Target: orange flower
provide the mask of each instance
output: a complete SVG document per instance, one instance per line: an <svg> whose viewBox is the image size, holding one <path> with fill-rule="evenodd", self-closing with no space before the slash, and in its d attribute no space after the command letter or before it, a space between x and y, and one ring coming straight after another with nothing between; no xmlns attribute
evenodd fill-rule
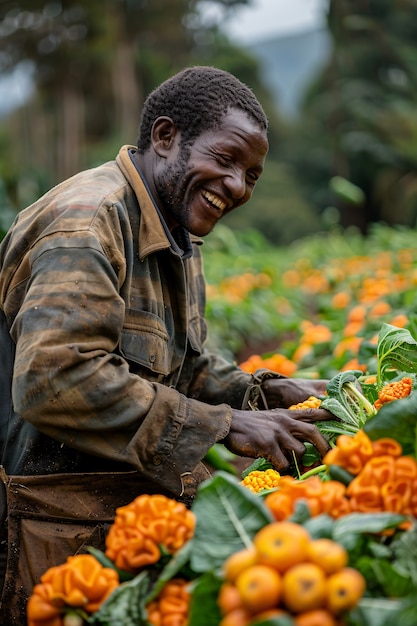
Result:
<svg viewBox="0 0 417 626"><path fill-rule="evenodd" d="M372 442L363 430L359 430L354 436L340 435L336 441L336 446L327 453L322 462L327 465L338 465L343 467L349 472L355 475L359 473L366 462L372 457L373 453Z"/></svg>
<svg viewBox="0 0 417 626"><path fill-rule="evenodd" d="M41 578L41 583L35 586L27 606L28 626L61 626L65 609L78 608L90 614L94 613L120 583L117 572L110 568L105 568L91 555L77 555L69 557L64 564L50 568Z"/></svg>
<svg viewBox="0 0 417 626"><path fill-rule="evenodd" d="M398 314L393 318L391 319L390 323L393 327L394 326L401 328L404 328L408 323L408 317L404 314Z"/></svg>
<svg viewBox="0 0 417 626"><path fill-rule="evenodd" d="M106 538L106 556L112 560L119 569L134 573L143 567L157 562L161 555L160 546L164 547L171 555L176 552L194 535L195 521L195 515L183 504L159 494L138 496L133 502L116 510L116 516Z"/></svg>
<svg viewBox="0 0 417 626"><path fill-rule="evenodd" d="M403 377L401 380L389 383L383 386L381 390L378 393L378 398L374 404L375 408L378 410L386 403L399 399L404 398L410 394L411 392L413 382L410 377Z"/></svg>
<svg viewBox="0 0 417 626"><path fill-rule="evenodd" d="M166 584L157 598L148 604L146 608L148 622L155 626L186 626L188 622L188 614L191 595L188 589L188 582L182 579L170 579Z"/></svg>
<svg viewBox="0 0 417 626"><path fill-rule="evenodd" d="M347 362L341 369L341 371L355 370L359 370L365 373L367 370L367 366L368 365L359 363L358 359L355 357Z"/></svg>
<svg viewBox="0 0 417 626"><path fill-rule="evenodd" d="M332 297L331 304L333 308L338 309L344 309L350 304L351 298L350 294L344 291L340 292L338 292Z"/></svg>
<svg viewBox="0 0 417 626"><path fill-rule="evenodd" d="M283 476L280 480L277 491L268 494L265 499L265 503L272 513L276 521L282 521L293 514L297 501L304 501L307 505L312 517L325 513L335 518L337 518L350 512L350 507L349 502L346 497L346 490L344 485L337 481L321 481L318 476L312 476L304 480L298 480L293 477L287 476Z"/></svg>
<svg viewBox="0 0 417 626"><path fill-rule="evenodd" d="M391 311L391 306L385 301L377 301L372 307L369 312L369 317L373 318L377 318L381 316L386 315Z"/></svg>

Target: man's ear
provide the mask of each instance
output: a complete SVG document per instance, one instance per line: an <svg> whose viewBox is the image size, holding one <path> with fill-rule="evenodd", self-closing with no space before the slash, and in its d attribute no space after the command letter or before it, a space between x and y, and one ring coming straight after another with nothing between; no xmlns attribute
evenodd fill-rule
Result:
<svg viewBox="0 0 417 626"><path fill-rule="evenodd" d="M151 134L151 140L153 148L158 155L165 158L167 157L174 144L175 137L179 131L170 117L164 116L160 116L153 123Z"/></svg>

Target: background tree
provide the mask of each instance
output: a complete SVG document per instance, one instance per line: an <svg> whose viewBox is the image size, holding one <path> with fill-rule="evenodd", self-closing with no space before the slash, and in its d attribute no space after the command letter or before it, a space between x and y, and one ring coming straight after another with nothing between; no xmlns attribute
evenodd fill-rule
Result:
<svg viewBox="0 0 417 626"><path fill-rule="evenodd" d="M411 0L329 0L328 26L333 39L333 53L329 63L308 94L300 123L294 130L288 153L289 162L295 165L306 195L321 212L330 204L336 204L340 212L342 225L358 225L365 233L369 224L382 220L390 224L415 225L417 213L417 121L415 113L417 102L417 4ZM334 176L341 177L355 184L364 192L364 201L354 202L343 193L336 195L328 183Z"/></svg>
<svg viewBox="0 0 417 626"><path fill-rule="evenodd" d="M7 0L0 5L0 35L3 45L0 61L0 72L6 72L24 62L32 64L35 91L29 102L9 116L0 137L7 159L0 160L0 178L3 184L3 216L9 222L10 208L21 209L52 185L81 169L113 157L121 143L135 143L141 105L146 94L163 80L186 65L203 63L215 65L231 71L254 88L270 113L272 130L276 121L272 98L260 83L258 63L238 47L234 47L220 31L222 20L230 18L237 6L247 4L250 0L211 0L224 10L219 19L208 22L202 15L199 0L112 0L92 0L87 3L76 0L57 0L49 3L39 0Z"/></svg>

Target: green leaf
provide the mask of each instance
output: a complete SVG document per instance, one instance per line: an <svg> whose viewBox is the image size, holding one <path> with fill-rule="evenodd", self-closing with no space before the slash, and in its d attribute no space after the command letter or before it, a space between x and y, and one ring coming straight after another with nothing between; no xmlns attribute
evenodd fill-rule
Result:
<svg viewBox="0 0 417 626"><path fill-rule="evenodd" d="M322 400L321 408L326 409L342 420L344 424L357 429L361 428L370 416L375 414L375 409L361 390L358 383L358 379L364 374L358 370L347 370L339 373L329 380L326 387L327 393L327 397Z"/></svg>
<svg viewBox="0 0 417 626"><path fill-rule="evenodd" d="M401 372L417 373L417 343L408 330L404 328L400 328L384 323L382 326L378 336L377 355L378 364L377 379L377 385L379 389L384 383L384 373L388 368L395 369Z"/></svg>
<svg viewBox="0 0 417 626"><path fill-rule="evenodd" d="M146 604L158 596L160 592L168 581L187 568L185 567L189 562L192 546L192 541L188 541L184 545L168 562L161 572L151 591L146 599ZM188 569L186 578L190 578Z"/></svg>
<svg viewBox="0 0 417 626"><path fill-rule="evenodd" d="M393 624L400 624L399 618L404 605L401 601L382 598L362 598L357 608L356 608L349 613L349 618L348 622L349 626L393 626ZM406 626L412 626L410 623ZM400 625L403 626L403 621Z"/></svg>
<svg viewBox="0 0 417 626"><path fill-rule="evenodd" d="M246 469L242 471L242 479L244 478L253 471L264 471L268 469L275 469L273 465L263 457L261 457L254 460Z"/></svg>
<svg viewBox="0 0 417 626"><path fill-rule="evenodd" d="M208 571L193 583L193 587L190 605L190 609L188 622L188 626L218 626L221 616L217 601L218 594L223 580L217 576L212 572Z"/></svg>
<svg viewBox="0 0 417 626"><path fill-rule="evenodd" d="M142 572L130 581L122 584L114 590L107 600L103 603L98 611L92 615L88 622L90 624L102 626L149 626L144 614L144 605L147 594L149 590L150 582L148 572Z"/></svg>
<svg viewBox="0 0 417 626"><path fill-rule="evenodd" d="M192 540L191 561L191 567L196 572L202 572L212 569L221 568L224 561L230 554L250 545L255 534L264 525L273 521L272 515L265 505L262 498L258 497L248 489L239 484L238 480L229 474L222 472L218 472L210 479L204 482L200 487L192 508L197 518L197 522L194 536Z"/></svg>
<svg viewBox="0 0 417 626"><path fill-rule="evenodd" d="M416 456L417 450L416 440L417 434L417 393L413 393L409 396L383 405L376 415L368 420L363 429L371 440L375 440L386 437L394 438L402 447L403 455L409 455Z"/></svg>
<svg viewBox="0 0 417 626"><path fill-rule="evenodd" d="M374 534L386 530L395 528L407 519L406 516L388 512L383 512L379 513L353 513L342 517L335 521L333 532L333 537L335 541L342 540L345 535L352 534L358 534L369 533Z"/></svg>

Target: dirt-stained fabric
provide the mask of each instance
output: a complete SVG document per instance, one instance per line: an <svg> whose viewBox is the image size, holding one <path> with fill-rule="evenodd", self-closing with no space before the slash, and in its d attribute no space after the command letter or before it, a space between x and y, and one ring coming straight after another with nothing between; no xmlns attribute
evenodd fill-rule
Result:
<svg viewBox="0 0 417 626"><path fill-rule="evenodd" d="M35 476L8 476L0 465L0 476L6 490L8 514L8 555L6 576L0 608L0 625L5 626L26 626L26 605L34 585L38 583L43 573L51 567L65 562L68 556L87 552L89 545L104 551L105 537L114 518L116 508L127 504L143 493L163 493L160 486L144 482L136 472L87 474L62 474ZM182 498L187 504L187 484ZM195 491L195 484L190 488Z"/></svg>

